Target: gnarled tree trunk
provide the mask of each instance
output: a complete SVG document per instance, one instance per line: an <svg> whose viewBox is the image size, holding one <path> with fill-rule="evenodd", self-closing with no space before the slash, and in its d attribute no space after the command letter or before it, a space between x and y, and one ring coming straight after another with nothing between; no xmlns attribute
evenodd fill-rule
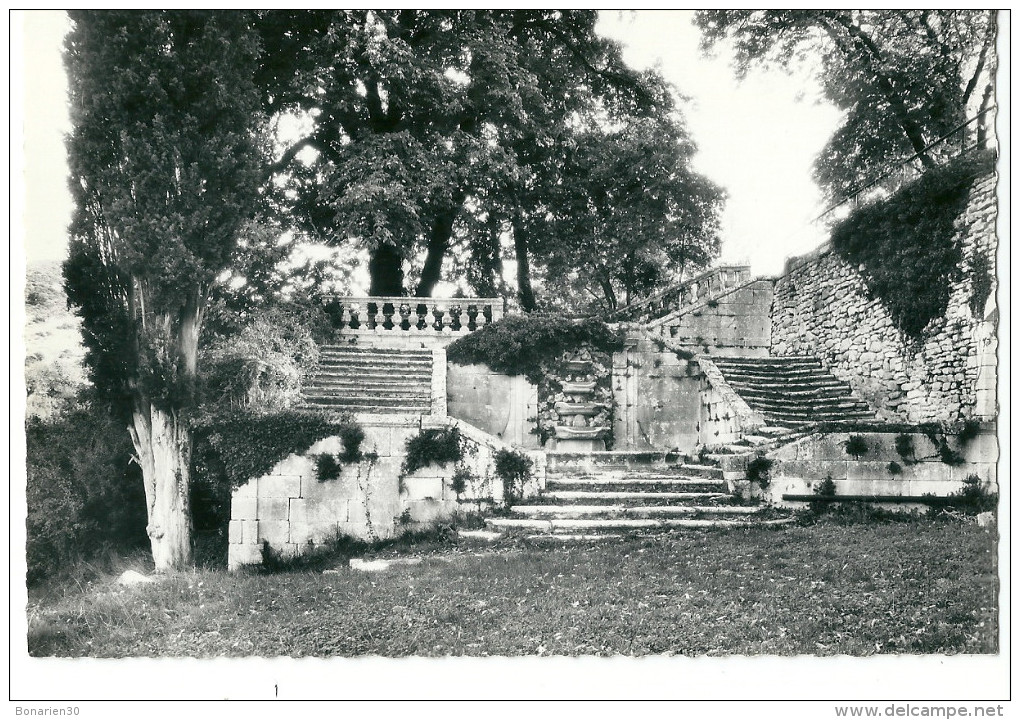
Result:
<svg viewBox="0 0 1020 720"><path fill-rule="evenodd" d="M190 466L191 444L190 432L177 415L157 407L141 399L132 415L133 423L129 430L142 471L148 514L147 532L149 536L156 572L163 572L182 569L192 564L192 520L189 497L190 493Z"/></svg>
<svg viewBox="0 0 1020 720"><path fill-rule="evenodd" d="M137 384L134 391L135 397L131 424L128 428L142 472L148 519L147 529L156 571L163 572L183 569L193 563L192 529L193 525L190 503L190 468L192 441L190 429L178 409L169 402L157 403L152 400L143 384ZM157 344L172 350L169 355L158 359L166 362L172 359L176 369L174 376L176 402L190 403L197 370L198 340L201 326L203 297L200 287L194 287L188 293L176 321L163 315L156 320L143 319L143 324L156 331L159 340ZM144 298L143 283L136 281L133 285L138 301ZM142 300L135 307L145 308Z"/></svg>

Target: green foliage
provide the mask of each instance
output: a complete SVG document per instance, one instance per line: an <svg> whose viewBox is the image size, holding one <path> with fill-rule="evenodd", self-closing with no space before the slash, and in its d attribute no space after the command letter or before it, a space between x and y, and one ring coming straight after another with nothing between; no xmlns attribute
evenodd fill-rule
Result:
<svg viewBox="0 0 1020 720"><path fill-rule="evenodd" d="M623 348L623 341L620 333L613 331L602 321L592 318L573 320L561 315L532 313L528 315L511 315L455 341L447 349L448 360L457 364L485 364L493 370L510 375L524 375L535 385L543 379L549 366L560 359L565 352L586 346L598 351L611 353Z"/></svg>
<svg viewBox="0 0 1020 720"><path fill-rule="evenodd" d="M195 424L195 457L196 475L206 474L212 477L218 477L230 487L236 487L267 473L280 461L292 454L302 452L319 440L333 436L357 435L354 421L344 414L323 414L289 411L259 415L243 411L233 411L202 419ZM345 455L351 452L351 446L346 446Z"/></svg>
<svg viewBox="0 0 1020 720"><path fill-rule="evenodd" d="M256 412L280 411L292 406L299 400L302 379L314 369L318 360L318 349L309 329L299 317L277 307L251 320L234 333L209 336L201 352L204 401L209 405L225 408L238 408Z"/></svg>
<svg viewBox="0 0 1020 720"><path fill-rule="evenodd" d="M977 437L980 431L981 425L979 421L971 418L966 420L963 424L958 434L958 439L960 443L964 445L969 443Z"/></svg>
<svg viewBox="0 0 1020 720"><path fill-rule="evenodd" d="M506 508L509 509L522 498L525 485L530 478L533 464L532 460L522 452L515 450L501 450L494 452L495 475L502 481L503 489L503 498Z"/></svg>
<svg viewBox="0 0 1020 720"><path fill-rule="evenodd" d="M988 485L977 474L971 474L963 482L963 488L955 493L950 494L944 507L961 513L973 515L985 512L991 512L996 510L998 506L998 498L997 494L990 492Z"/></svg>
<svg viewBox="0 0 1020 720"><path fill-rule="evenodd" d="M245 13L208 11L75 11L67 44L72 130L68 143L71 185L75 202L69 257L63 268L69 301L82 315L88 363L96 388L126 411L138 393L161 406L175 409L192 404L194 346L185 335L201 323L201 309L215 280L228 263L239 231L256 213L262 158L257 134L264 119L253 77L258 46Z"/></svg>
<svg viewBox="0 0 1020 720"><path fill-rule="evenodd" d="M319 482L325 482L337 479L342 471L342 465L335 454L329 453L322 453L314 456L314 460L316 477Z"/></svg>
<svg viewBox="0 0 1020 720"><path fill-rule="evenodd" d="M48 419L29 418L26 424L27 515L26 524L27 581L32 584L67 569L75 562L94 557L106 546L125 551L147 546L145 500L140 471L131 461L133 450L123 427L98 404L84 402Z"/></svg>
<svg viewBox="0 0 1020 720"><path fill-rule="evenodd" d="M422 468L432 465L439 465L460 461L463 457L462 441L459 429L455 427L424 429L414 436L408 439L406 443L406 456L401 469L402 475L408 475Z"/></svg>
<svg viewBox="0 0 1020 720"><path fill-rule="evenodd" d="M809 508L812 514L817 516L822 514L829 510L832 498L836 497L837 489L831 474L815 487L813 493L820 498L825 498L809 502Z"/></svg>
<svg viewBox="0 0 1020 720"><path fill-rule="evenodd" d="M418 280L414 294L429 295L452 248L466 249L451 260L468 265L472 286L495 289L500 238L515 221L546 218L563 158L572 148L576 117L600 113L604 123L625 125L627 117L668 117L674 100L657 72L638 73L624 64L619 46L596 33L597 13L589 10L395 10L287 11L262 12L257 23L265 56L261 79L267 103L275 111L297 111L307 122L307 132L287 150L275 168L286 185L278 190L296 219L309 234L340 245L354 237L370 254L371 294L401 295L405 288L401 264L410 265L409 280ZM317 150L310 161L298 152L309 145ZM641 169L626 166L628 176L636 179Z"/></svg>
<svg viewBox="0 0 1020 720"><path fill-rule="evenodd" d="M938 449L940 460L945 464L951 466L958 466L964 464L965 459L961 453L950 447L945 438L940 438Z"/></svg>
<svg viewBox="0 0 1020 720"><path fill-rule="evenodd" d="M867 440L862 435L851 435L844 443L844 447L847 454L857 459L865 455L868 450Z"/></svg>
<svg viewBox="0 0 1020 720"><path fill-rule="evenodd" d="M738 73L745 75L752 66L777 65L792 70L809 57L826 100L842 111L841 123L815 162L815 176L832 201L840 200L858 187L888 171L893 163L919 153L921 166L929 167L946 154L947 146L927 147L962 123L968 109L979 97L982 110L993 100L990 68L994 67L996 27L995 11L951 10L903 10L801 9L793 10L700 10L695 18L708 48L722 41L732 43Z"/></svg>
<svg viewBox="0 0 1020 720"><path fill-rule="evenodd" d="M990 169L990 158L982 156L978 158L964 157L932 170L886 199L862 206L833 229L832 244L839 256L854 266L862 265L869 293L883 301L897 327L909 337L920 338L925 327L933 320L944 316L954 282L960 279L962 255L956 236L955 222L965 208L974 178Z"/></svg>
<svg viewBox="0 0 1020 720"><path fill-rule="evenodd" d="M914 453L915 451L913 437L910 433L901 433L896 436L894 443L896 451L904 461L908 465L915 462Z"/></svg>
<svg viewBox="0 0 1020 720"><path fill-rule="evenodd" d="M751 482L756 483L764 490L768 487L771 481L770 473L775 461L766 457L761 453L747 463L746 470L746 479Z"/></svg>
<svg viewBox="0 0 1020 720"><path fill-rule="evenodd" d="M980 320L984 319L985 305L991 293L994 280L994 274L989 255L983 252L975 251L972 257L967 273L970 278L972 288L969 304L973 318Z"/></svg>
<svg viewBox="0 0 1020 720"><path fill-rule="evenodd" d="M455 494L459 502L460 497L477 479L470 469L462 465L458 465L449 483L451 489Z"/></svg>

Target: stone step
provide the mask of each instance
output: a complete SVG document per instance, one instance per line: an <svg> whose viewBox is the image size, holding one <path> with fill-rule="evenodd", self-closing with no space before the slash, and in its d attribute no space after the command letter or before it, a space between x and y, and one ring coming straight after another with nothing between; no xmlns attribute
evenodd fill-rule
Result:
<svg viewBox="0 0 1020 720"><path fill-rule="evenodd" d="M806 388L797 388L784 386L766 387L754 385L741 385L730 383L731 387L745 399L761 399L765 400L776 399L796 400L801 399L824 399L828 398L837 399L850 396L851 390L848 385L842 383L824 387Z"/></svg>
<svg viewBox="0 0 1020 720"><path fill-rule="evenodd" d="M708 501L732 497L726 492L693 492L671 491L642 491L638 490L630 491L608 490L603 491L587 490L547 490L540 496L544 499L570 501L597 500L640 500L646 502L660 500L703 500Z"/></svg>
<svg viewBox="0 0 1020 720"><path fill-rule="evenodd" d="M389 377L385 377L362 375L317 374L312 376L305 381L305 388L312 384L322 388L347 388L352 387L373 389L378 388L386 388L415 390L419 388L431 388L431 376L411 377L396 375Z"/></svg>
<svg viewBox="0 0 1020 720"><path fill-rule="evenodd" d="M563 486L589 485L596 486L628 484L639 486L649 486L668 485L680 487L724 484L722 477L715 478L670 474L638 475L623 473L602 473L595 475L588 475L584 474L547 476L547 483Z"/></svg>
<svg viewBox="0 0 1020 720"><path fill-rule="evenodd" d="M419 400L403 398L385 399L363 398L352 398L329 396L303 396L303 402L308 405L353 408L402 408L407 409L411 412L417 412L421 409L428 409L432 406L429 400Z"/></svg>
<svg viewBox="0 0 1020 720"><path fill-rule="evenodd" d="M811 367L821 367L820 359L809 356L713 356L712 361L718 366L756 368L788 368Z"/></svg>
<svg viewBox="0 0 1020 720"><path fill-rule="evenodd" d="M334 368L338 367L345 368L405 368L413 370L428 369L432 367L432 359L412 359L400 357L391 358L387 357L324 357L320 356L318 366L322 368Z"/></svg>
<svg viewBox="0 0 1020 720"><path fill-rule="evenodd" d="M670 518L573 519L497 518L490 518L485 521L487 526L503 530L531 530L551 532L562 530L630 530L726 528L737 528L784 525L794 522L794 518L785 518L773 520L740 520L718 519Z"/></svg>
<svg viewBox="0 0 1020 720"><path fill-rule="evenodd" d="M417 416L430 414L430 408L424 407L396 406L376 406L366 405L350 406L342 404L320 404L312 402L304 402L296 406L297 410L316 411L329 410L371 414L390 415L394 414L399 415Z"/></svg>
<svg viewBox="0 0 1020 720"><path fill-rule="evenodd" d="M848 411L867 411L867 406L861 402L851 398L845 399L829 399L825 401L820 400L815 402L801 401L768 401L756 400L752 401L745 399L751 408L766 413L801 413L805 414L824 413L834 413Z"/></svg>
<svg viewBox="0 0 1020 720"><path fill-rule="evenodd" d="M611 505L518 505L513 507L512 511L514 515L535 516L564 516L568 517L585 516L603 516L626 515L651 516L661 515L666 516L706 514L721 516L728 515L747 516L762 512L763 506L730 506L666 505L630 506L612 504Z"/></svg>
<svg viewBox="0 0 1020 720"><path fill-rule="evenodd" d="M307 398L355 398L398 399L405 398L416 401L428 400L432 397L429 389L414 390L404 389L359 389L355 388L341 389L326 387L306 386L302 390L302 395Z"/></svg>
<svg viewBox="0 0 1020 720"><path fill-rule="evenodd" d="M848 384L829 374L813 374L793 375L771 374L746 374L723 371L723 376L732 387L761 388L787 388L803 390L834 388L849 388Z"/></svg>
<svg viewBox="0 0 1020 720"><path fill-rule="evenodd" d="M395 348L367 347L352 345L324 345L319 348L321 354L356 355L419 356L431 358L432 350L425 348Z"/></svg>

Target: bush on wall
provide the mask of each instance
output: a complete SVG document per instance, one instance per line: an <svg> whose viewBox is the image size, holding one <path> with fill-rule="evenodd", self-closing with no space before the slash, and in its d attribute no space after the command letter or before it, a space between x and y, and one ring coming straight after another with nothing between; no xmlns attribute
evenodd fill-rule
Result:
<svg viewBox="0 0 1020 720"><path fill-rule="evenodd" d="M452 462L457 462L463 458L463 449L459 429L455 427L445 428L424 429L406 441L406 456L402 466L402 474L407 475L430 465L440 465Z"/></svg>
<svg viewBox="0 0 1020 720"><path fill-rule="evenodd" d="M530 382L537 384L543 379L548 366L560 360L564 353L586 346L594 350L609 353L622 349L623 339L621 334L611 329L602 321L594 318L575 320L561 314L534 314L508 316L452 343L447 350L448 361L458 364L485 364L494 371L510 375L525 375Z"/></svg>
<svg viewBox="0 0 1020 720"><path fill-rule="evenodd" d="M345 441L344 459L354 459L360 455L360 444L365 435L351 417L343 413L332 414L291 411L263 414L236 411L227 412L196 422L193 461L196 465L197 475L222 479L231 487L236 487L267 473L279 462L292 454L303 452L319 440L338 435Z"/></svg>
<svg viewBox="0 0 1020 720"><path fill-rule="evenodd" d="M975 178L992 170L994 159L988 153L962 157L930 171L887 198L859 208L833 229L832 246L842 259L855 266L862 265L868 289L872 296L879 298L900 330L912 338L920 338L924 329L932 320L945 315L953 284L961 278L962 252L956 237L955 223L967 205L970 189Z"/></svg>

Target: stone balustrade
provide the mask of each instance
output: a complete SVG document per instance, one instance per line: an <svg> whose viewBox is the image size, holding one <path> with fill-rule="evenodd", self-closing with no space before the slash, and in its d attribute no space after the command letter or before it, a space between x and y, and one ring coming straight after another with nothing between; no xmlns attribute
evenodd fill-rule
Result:
<svg viewBox="0 0 1020 720"><path fill-rule="evenodd" d="M342 333L358 335L460 335L479 329L500 319L504 314L504 300L500 298L445 298L370 296L362 297L337 297L326 300L326 311L335 318Z"/></svg>
<svg viewBox="0 0 1020 720"><path fill-rule="evenodd" d="M737 288L751 280L751 271L749 266L721 266L708 271L688 280L673 285L642 300L614 311L609 317L610 321L648 322L672 317L709 301L730 290Z"/></svg>

